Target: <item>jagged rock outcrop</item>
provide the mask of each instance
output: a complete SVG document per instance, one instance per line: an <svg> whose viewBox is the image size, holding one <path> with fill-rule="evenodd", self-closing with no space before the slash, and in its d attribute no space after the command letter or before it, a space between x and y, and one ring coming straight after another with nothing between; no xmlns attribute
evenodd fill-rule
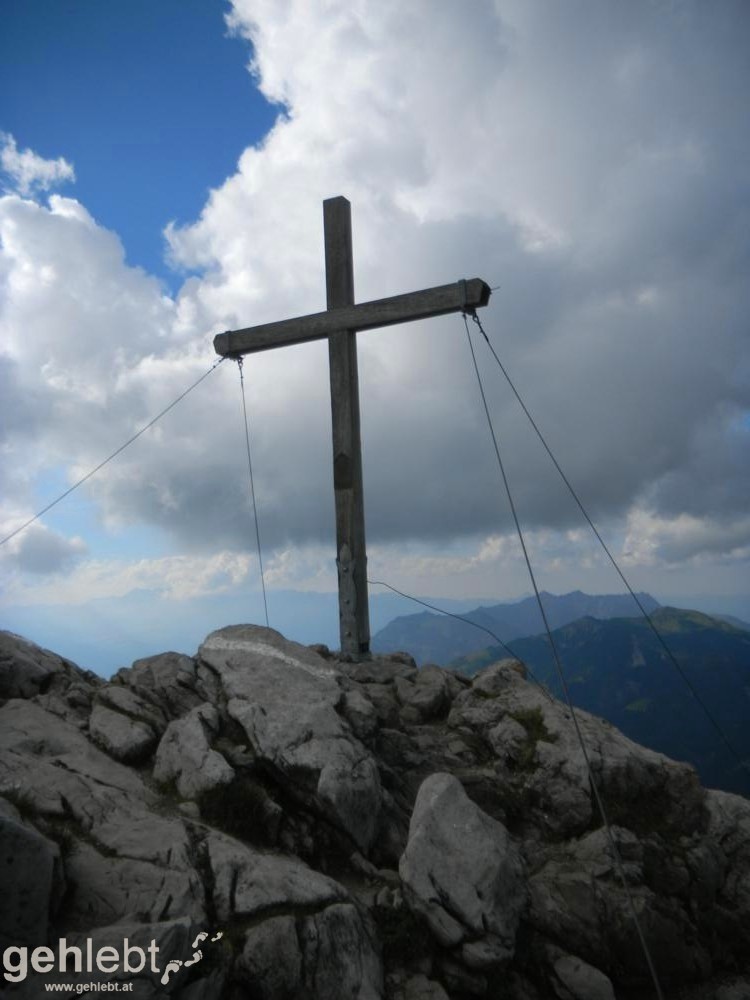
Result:
<svg viewBox="0 0 750 1000"><path fill-rule="evenodd" d="M49 983L129 983L141 999L167 995L182 1000L468 1000L472 998L595 1000L654 995L631 913L634 909L667 997L715 1000L750 997L750 802L736 795L703 790L691 768L637 746L599 718L576 712L589 757L585 759L568 709L525 678L522 666L509 660L491 666L472 681L435 666L418 670L404 653L352 663L320 647L301 647L269 629L240 625L211 634L193 658L171 652L139 661L107 682L8 632L0 635L0 948L6 956L3 985L10 997L37 997ZM604 828L591 789L589 766L611 822ZM104 948L102 965L76 971L76 948L82 965Z"/></svg>
<svg viewBox="0 0 750 1000"><path fill-rule="evenodd" d="M210 635L200 648L199 659L215 673L228 716L240 725L260 762L272 771L290 794L312 809L320 809L363 850L370 848L377 826L381 802L380 780L376 764L370 752L363 746L335 708L342 697L335 670L318 655L274 634L273 640L255 627L232 627Z"/></svg>

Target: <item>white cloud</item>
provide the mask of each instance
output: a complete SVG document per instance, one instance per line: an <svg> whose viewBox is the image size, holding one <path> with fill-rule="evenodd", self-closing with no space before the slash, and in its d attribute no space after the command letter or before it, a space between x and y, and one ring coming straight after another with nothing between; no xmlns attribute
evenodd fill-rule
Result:
<svg viewBox="0 0 750 1000"><path fill-rule="evenodd" d="M29 585L19 578L6 589L5 599L9 605L23 606L28 604L73 605L108 598L121 598L140 590L153 591L156 596L175 601L227 592L246 580L253 563L251 558L243 554L221 551L207 557L179 556L132 560L118 559L92 559L81 562L62 578L53 576L44 582Z"/></svg>
<svg viewBox="0 0 750 1000"><path fill-rule="evenodd" d="M48 207L12 195L0 200L0 381L7 384L7 501L33 509L34 471L65 463L72 479L84 473L174 397L212 362L212 333L324 308L321 199L341 193L353 201L356 296L361 300L477 275L501 286L482 318L539 423L596 521L615 525L631 511L650 509L661 531L683 532L686 518L711 526L714 551L734 552L743 530L750 434L738 417L750 407L750 374L744 361L748 309L745 109L735 98L749 72L741 40L697 4L672 5L585 4L578 10L525 1L466 4L235 0L230 25L254 45L254 70L264 94L284 106L264 143L243 153L236 173L212 193L195 223L166 230L174 261L206 270L169 299L155 280L125 264L121 244L72 199L51 196ZM423 593L438 572L457 587L491 562L505 548L510 525L459 318L359 336L368 540L394 560L409 542L421 547ZM216 551L253 551L237 372L229 363L90 485L106 525L154 524L191 558L210 561ZM310 586L331 575L333 522L326 345L314 344L252 356L246 363L258 505L272 584ZM580 522L479 341L493 413L525 528L548 543L549 570L562 574L573 558L557 535ZM683 558L656 539L650 549L630 540L628 549L647 562ZM442 555L459 536L466 551ZM325 572L315 561L330 551Z"/></svg>
<svg viewBox="0 0 750 1000"><path fill-rule="evenodd" d="M29 149L19 150L15 138L11 135L0 132L0 168L11 180L16 191L25 197L39 190L46 191L63 183L75 181L75 172L73 166L61 156L53 160L44 158Z"/></svg>
<svg viewBox="0 0 750 1000"><path fill-rule="evenodd" d="M646 566L659 564L671 567L692 563L697 566L715 563L746 561L750 556L750 516L722 523L713 519L696 517L685 513L671 519L658 516L643 510L635 510L628 519L628 528L624 546L625 561L632 565Z"/></svg>

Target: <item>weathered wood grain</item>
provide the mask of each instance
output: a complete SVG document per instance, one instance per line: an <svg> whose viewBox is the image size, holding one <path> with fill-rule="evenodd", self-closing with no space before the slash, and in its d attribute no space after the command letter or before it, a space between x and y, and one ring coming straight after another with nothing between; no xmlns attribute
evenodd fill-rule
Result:
<svg viewBox="0 0 750 1000"><path fill-rule="evenodd" d="M214 347L217 353L224 356L244 354L321 339L338 332L348 330L368 330L462 311L465 308L473 309L487 305L490 294L490 287L482 279L474 278L465 281L465 300L461 281L428 289L363 303L338 306L323 312L218 334L214 339Z"/></svg>
<svg viewBox="0 0 750 1000"><path fill-rule="evenodd" d="M337 560L341 651L355 655L366 654L369 650L369 607L366 568L366 553L356 331L339 328L328 336L332 418L334 485L336 516ZM327 300L328 310L346 311L354 302L353 264L350 203L344 198L338 197L324 201L324 230Z"/></svg>

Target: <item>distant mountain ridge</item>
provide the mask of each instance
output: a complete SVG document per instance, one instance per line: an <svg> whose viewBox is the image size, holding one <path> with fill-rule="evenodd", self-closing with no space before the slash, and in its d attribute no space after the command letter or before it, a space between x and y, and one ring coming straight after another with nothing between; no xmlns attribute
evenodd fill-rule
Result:
<svg viewBox="0 0 750 1000"><path fill-rule="evenodd" d="M588 616L552 631L573 704L606 719L633 740L676 759L693 763L705 785L747 793L749 781L700 707L644 618L629 617L600 620ZM723 620L695 611L663 607L648 613L683 672L740 757L750 761L750 633ZM562 697L562 688L545 634L514 640L513 651L556 697ZM509 654L497 645L453 661L452 668L471 675Z"/></svg>
<svg viewBox="0 0 750 1000"><path fill-rule="evenodd" d="M750 623L733 615L721 614L716 614L712 616L722 621L728 623L739 629L746 631L750 631Z"/></svg>
<svg viewBox="0 0 750 1000"><path fill-rule="evenodd" d="M430 662L443 666L468 653L485 648L492 640L491 631L503 642L510 642L521 637L535 635L543 631L544 627L535 596L518 601L477 608L461 615L475 625L448 616L426 612L396 618L374 635L371 645L374 653L386 653L408 650L420 665ZM564 595L541 592L542 603L551 628L557 629L586 616L598 619L633 616L638 610L630 594L588 595L578 590ZM647 593L638 593L638 599L649 614L660 607L659 603Z"/></svg>

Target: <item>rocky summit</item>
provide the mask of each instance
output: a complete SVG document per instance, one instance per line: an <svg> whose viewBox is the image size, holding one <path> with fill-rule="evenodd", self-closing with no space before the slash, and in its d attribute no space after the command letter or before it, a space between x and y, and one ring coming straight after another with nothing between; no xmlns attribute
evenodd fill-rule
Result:
<svg viewBox="0 0 750 1000"><path fill-rule="evenodd" d="M516 661L497 661L472 679L395 653L353 663L321 647L301 647L268 628L237 626L211 633L194 657L169 652L138 661L107 681L13 634L0 633L0 942L3 996L26 998L50 992L124 992L143 999L167 996L180 1000L607 1000L658 996L640 940L644 938L665 999L746 1000L750 997L750 802L740 796L702 788L692 768L636 745L609 724L582 711L575 712L589 760L584 756L569 709L531 681ZM589 776L593 776L610 823L605 828Z"/></svg>

